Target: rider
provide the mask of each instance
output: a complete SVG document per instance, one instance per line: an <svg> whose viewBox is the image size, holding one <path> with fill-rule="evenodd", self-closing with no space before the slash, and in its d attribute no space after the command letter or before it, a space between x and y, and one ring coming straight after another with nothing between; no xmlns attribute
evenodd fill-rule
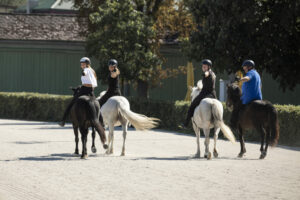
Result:
<svg viewBox="0 0 300 200"><path fill-rule="evenodd" d="M243 82L242 89L242 97L241 95L242 104L245 105L249 103L254 100L262 100L261 83L261 79L259 73L254 69L255 65L254 61L252 60L245 60L242 65L243 69L244 70L246 74L245 77L241 78L240 81Z"/></svg>
<svg viewBox="0 0 300 200"><path fill-rule="evenodd" d="M108 79L108 88L104 96L103 95L99 101L101 107L102 106L103 106L108 99L113 96L120 96L121 94L119 87L119 76L120 72L118 68L117 67L118 63L117 60L113 59L110 59L108 63L109 74Z"/></svg>
<svg viewBox="0 0 300 200"><path fill-rule="evenodd" d="M207 98L216 98L215 83L216 77L213 71L211 70L212 64L211 60L207 59L203 59L205 60L202 60L202 71L204 72L202 76L203 76L203 80L202 81L203 87L200 93L192 102L189 108L186 120L182 127L186 128L188 125L190 120L193 116L195 108L199 105L202 99Z"/></svg>
<svg viewBox="0 0 300 200"><path fill-rule="evenodd" d="M117 60L113 59L110 59L108 63L108 68L109 72L108 79L108 88L105 94L105 95L102 96L99 101L100 105L101 108L111 96L121 96L121 93L119 87L119 76L120 72L118 68L117 67L118 63ZM104 128L104 124L102 115L100 113L100 119L99 117L100 122Z"/></svg>
<svg viewBox="0 0 300 200"><path fill-rule="evenodd" d="M93 97L95 97L94 92L94 88L97 87L97 77L95 72L92 68L90 59L88 57L84 57L80 59L81 69L82 67L82 75L81 77L82 85L80 88L78 93L76 94L75 95L65 111L62 121L59 124L60 126L64 126L65 125L65 121L73 105L79 97L83 95L87 95Z"/></svg>

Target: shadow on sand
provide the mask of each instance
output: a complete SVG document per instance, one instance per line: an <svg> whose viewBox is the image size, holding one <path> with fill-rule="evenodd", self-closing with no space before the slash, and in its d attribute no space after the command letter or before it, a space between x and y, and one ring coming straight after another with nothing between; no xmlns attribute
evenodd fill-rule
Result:
<svg viewBox="0 0 300 200"><path fill-rule="evenodd" d="M209 159L203 157L199 158L197 158L193 156L178 156L174 157L144 157L132 159L133 160L137 161L138 160L156 160L163 161L161 160L168 161L178 161L193 160L198 161L196 160L203 161L218 161L225 160L242 161L257 160L261 160L258 158L248 158L228 157L222 157L212 158L211 160L207 160Z"/></svg>

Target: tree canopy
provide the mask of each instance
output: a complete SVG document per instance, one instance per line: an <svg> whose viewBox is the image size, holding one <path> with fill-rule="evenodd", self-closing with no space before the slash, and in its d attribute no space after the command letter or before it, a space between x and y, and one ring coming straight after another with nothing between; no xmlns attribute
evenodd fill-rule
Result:
<svg viewBox="0 0 300 200"><path fill-rule="evenodd" d="M292 0L283 0L279 1L273 0L247 0L249 1L221 0L186 0L186 4L191 12L198 26L198 30L192 33L188 42L183 45L185 53L191 58L196 60L200 60L204 58L211 58L214 62L214 67L221 71L225 70L229 72L241 69L241 64L244 59L253 59L256 64L256 68L260 71L266 70L269 73L279 82L282 89L293 89L296 85L300 83L300 52L299 48L300 40L300 19L299 15L300 11L300 2Z"/></svg>
<svg viewBox="0 0 300 200"><path fill-rule="evenodd" d="M98 73L99 77L103 80L105 80L108 73L107 66L107 61L112 58L118 59L120 69L124 78L127 80L139 80L150 81L152 72L156 67L161 65L161 60L155 52L151 41L154 41L155 37L155 33L152 24L152 19L135 9L134 5L129 1L113 1L107 0L99 7L97 11L91 14L89 19L95 28L95 31L89 33L87 39L87 50L90 55L94 55L98 58L101 67L99 68Z"/></svg>

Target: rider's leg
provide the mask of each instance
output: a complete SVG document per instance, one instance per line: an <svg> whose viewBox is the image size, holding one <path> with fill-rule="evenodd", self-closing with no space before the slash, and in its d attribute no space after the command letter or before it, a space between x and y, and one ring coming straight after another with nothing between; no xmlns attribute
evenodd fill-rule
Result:
<svg viewBox="0 0 300 200"><path fill-rule="evenodd" d="M69 114L72 107L76 101L78 97L73 97L73 99L72 99L64 113L62 120L59 124L59 125L63 127L65 124L66 119Z"/></svg>
<svg viewBox="0 0 300 200"><path fill-rule="evenodd" d="M93 95L93 88L90 88L82 86L79 91L78 94L75 95L69 104L67 108L64 113L62 120L59 124L59 125L63 127L65 124L66 119L70 112L72 107L78 98L83 95Z"/></svg>
<svg viewBox="0 0 300 200"><path fill-rule="evenodd" d="M203 95L199 94L192 102L189 108L186 119L184 125L186 127L187 127L190 121L193 116L195 108L198 106L203 98Z"/></svg>
<svg viewBox="0 0 300 200"><path fill-rule="evenodd" d="M111 94L107 93L105 95L101 97L99 101L100 107L102 107L110 97L110 95Z"/></svg>

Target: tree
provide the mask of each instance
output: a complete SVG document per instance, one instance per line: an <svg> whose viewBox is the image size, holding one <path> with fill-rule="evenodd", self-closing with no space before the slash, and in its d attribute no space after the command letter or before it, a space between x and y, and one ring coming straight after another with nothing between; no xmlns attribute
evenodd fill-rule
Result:
<svg viewBox="0 0 300 200"><path fill-rule="evenodd" d="M282 89L293 89L296 85L300 83L300 53L298 45L300 42L300 32L299 1L289 0L276 1L274 0L255 0L243 1L227 0L229 1L215 0L210 1L202 0L185 0L198 26L198 30L193 33L188 41L184 43L183 48L189 57L198 60L205 58L211 58L214 62L214 67L221 71L225 70L228 72L235 71L241 68L241 64L244 59L253 59L256 63L256 68L260 71L266 70L269 73L279 82Z"/></svg>
<svg viewBox="0 0 300 200"><path fill-rule="evenodd" d="M96 1L75 0L75 8L79 8L79 23L85 23L88 21L88 31L82 32L87 38L87 50L89 55L96 56L100 61L100 68L98 72L100 79L106 80L105 75L107 71L107 59L112 57L117 58L120 62L121 72L122 78L133 83L137 83L137 87L139 96L147 97L149 87L156 87L161 85L163 79L176 76L186 70L180 67L176 68L168 68L161 66L165 59L160 53L160 49L161 39L171 31L171 34L176 34L173 25L181 28L181 32L186 33L180 21L181 17L187 13L183 4L174 4L175 0L169 0L165 1L159 0L105 1L106 0ZM167 20L162 20L165 16L165 10L172 14L167 15ZM132 13L128 13L129 6ZM175 9L176 5L179 9ZM187 20L183 16L182 19ZM88 20L81 20L87 18ZM171 26L166 24L173 24Z"/></svg>
<svg viewBox="0 0 300 200"><path fill-rule="evenodd" d="M95 55L100 63L100 67L97 72L97 75L103 80L107 80L107 61L112 58L118 59L120 70L122 75L127 81L142 82L148 82L154 78L155 73L153 73L162 63L161 59L158 56L153 49L152 42L155 38L155 34L152 23L152 20L141 12L136 10L131 1L113 1L107 0L99 7L97 12L90 14L90 18L91 23L96 30L88 33L87 42L87 50L90 55ZM147 88L145 88L145 92L147 92ZM142 95L147 96L147 93Z"/></svg>

